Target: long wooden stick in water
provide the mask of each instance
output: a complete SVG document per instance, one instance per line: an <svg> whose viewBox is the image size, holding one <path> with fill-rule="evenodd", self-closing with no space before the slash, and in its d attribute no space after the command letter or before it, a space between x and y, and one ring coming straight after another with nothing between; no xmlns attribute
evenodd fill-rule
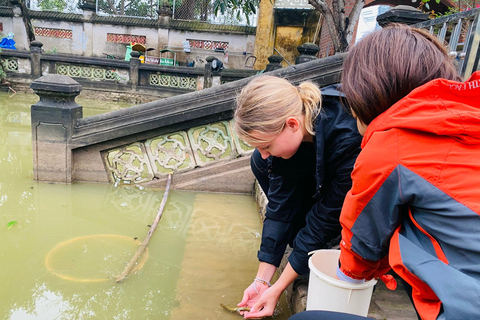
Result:
<svg viewBox="0 0 480 320"><path fill-rule="evenodd" d="M161 204L156 217L146 237L138 249L134 256L126 267L124 271L117 277L116 282L118 283L123 281L128 275L134 266L138 259L142 254L146 248L150 239L158 224L160 220L163 213L164 208L166 204L169 192L171 182L172 178L171 172L168 176L165 190Z"/></svg>

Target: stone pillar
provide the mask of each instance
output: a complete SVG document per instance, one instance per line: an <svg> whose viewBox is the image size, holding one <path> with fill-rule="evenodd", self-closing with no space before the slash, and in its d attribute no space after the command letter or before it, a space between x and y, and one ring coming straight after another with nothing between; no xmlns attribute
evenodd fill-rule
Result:
<svg viewBox="0 0 480 320"><path fill-rule="evenodd" d="M96 1L94 0L85 0L78 6L84 11L84 15L87 10L88 14L89 15L90 15L96 12Z"/></svg>
<svg viewBox="0 0 480 320"><path fill-rule="evenodd" d="M169 26L170 22L172 18L173 11L168 1L169 0L164 0L157 11L158 15L158 21L159 25L164 26Z"/></svg>
<svg viewBox="0 0 480 320"><path fill-rule="evenodd" d="M33 41L30 43L31 61L31 74L34 79L42 76L41 58L42 52L42 48L43 44L41 42L37 41Z"/></svg>
<svg viewBox="0 0 480 320"><path fill-rule="evenodd" d="M269 65L268 63L265 69L265 72L271 71L282 68L281 63L283 61L283 57L279 55L272 55L268 57Z"/></svg>
<svg viewBox="0 0 480 320"><path fill-rule="evenodd" d="M274 52L275 34L274 9L274 1L260 1L258 13L255 42L254 49L254 54L257 58L256 63L253 69L260 70L265 69L267 63L266 61L271 53Z"/></svg>
<svg viewBox="0 0 480 320"><path fill-rule="evenodd" d="M136 90L137 87L139 82L139 69L140 61L139 56L140 58L140 53L137 51L132 51L130 54L131 58L130 59L130 74L129 74L132 90Z"/></svg>
<svg viewBox="0 0 480 320"><path fill-rule="evenodd" d="M206 56L206 62L204 66L204 84L203 88L208 88L212 87L213 83L213 82L212 61L216 58L212 56L208 56L207 58Z"/></svg>
<svg viewBox="0 0 480 320"><path fill-rule="evenodd" d="M297 49L300 54L295 60L295 64L299 64L305 62L315 60L317 59L316 54L319 52L320 48L316 45L313 43L308 42L304 44L297 47Z"/></svg>
<svg viewBox="0 0 480 320"><path fill-rule="evenodd" d="M81 106L75 103L75 98L81 91L81 85L66 75L50 74L34 80L30 86L41 99L31 107L32 146L33 150L33 162L34 180L37 181L69 183L73 183L73 164L71 144L71 138L73 134L76 120L83 117L83 111Z"/></svg>
<svg viewBox="0 0 480 320"><path fill-rule="evenodd" d="M223 69L223 62L222 62L217 58L213 56L207 56L206 59L204 75L204 88L208 88L222 84L221 83L221 72Z"/></svg>
<svg viewBox="0 0 480 320"><path fill-rule="evenodd" d="M96 13L96 0L84 0L82 4L78 6L83 10L83 29L81 32L81 39L78 39L82 45L81 49L81 54L87 57L91 57L94 56L93 29L92 18L94 18Z"/></svg>
<svg viewBox="0 0 480 320"><path fill-rule="evenodd" d="M429 15L426 13L424 13L420 10L410 6L403 5L399 5L382 14L377 16L377 21L380 26L383 27L391 23L400 23L404 24L411 25L425 21L429 20Z"/></svg>

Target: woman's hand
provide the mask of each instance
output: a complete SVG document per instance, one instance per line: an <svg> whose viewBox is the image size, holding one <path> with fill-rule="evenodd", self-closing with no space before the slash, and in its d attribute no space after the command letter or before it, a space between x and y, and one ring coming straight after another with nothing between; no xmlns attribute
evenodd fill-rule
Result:
<svg viewBox="0 0 480 320"><path fill-rule="evenodd" d="M257 302L264 292L268 289L268 285L264 283L255 280L244 292L243 298L241 302L236 306L241 307L253 307ZM246 312L241 312L239 313L243 315Z"/></svg>
<svg viewBox="0 0 480 320"><path fill-rule="evenodd" d="M244 313L244 319L257 319L265 317L272 316L274 312L282 292L282 290L278 290L277 286L273 285L273 286L264 290L263 294L259 295L258 301L254 304L250 311Z"/></svg>

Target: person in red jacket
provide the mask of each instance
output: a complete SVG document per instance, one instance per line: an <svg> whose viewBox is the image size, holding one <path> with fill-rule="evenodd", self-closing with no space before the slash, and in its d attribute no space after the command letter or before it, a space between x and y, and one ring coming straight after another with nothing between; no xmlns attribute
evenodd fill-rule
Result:
<svg viewBox="0 0 480 320"><path fill-rule="evenodd" d="M340 264L337 274L340 279L353 282L381 277L391 268L412 287L411 296L420 319L480 319L480 71L475 72L466 82L461 82L445 47L433 36L424 31L401 25L394 25L368 35L353 47L345 61L342 79L342 88L363 137L361 150L352 173L352 188L347 195L341 213L342 234ZM290 319L360 319L356 316L307 311L294 316Z"/></svg>

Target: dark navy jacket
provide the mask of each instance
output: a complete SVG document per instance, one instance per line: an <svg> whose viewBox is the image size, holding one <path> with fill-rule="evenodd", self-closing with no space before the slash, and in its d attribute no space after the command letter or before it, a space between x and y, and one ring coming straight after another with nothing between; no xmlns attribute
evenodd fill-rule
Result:
<svg viewBox="0 0 480 320"><path fill-rule="evenodd" d="M258 255L259 261L269 263L278 267L289 242L294 248L289 258L289 263L298 274L304 274L308 272L308 252L315 250L330 247L335 239L339 239L341 228L339 221L340 212L346 193L351 189L351 172L357 156L360 151L361 137L358 132L355 119L349 114L340 102L340 93L335 85L322 89L322 111L316 120L313 150L304 152L304 147L300 148L294 156L298 160L291 160L292 164L301 162L299 170L307 170L310 162L313 168L309 174L314 175L316 186L311 184L307 202L299 193L305 193L305 186L300 185L308 182L297 177L291 177L275 174L275 170L268 175L269 185L266 195L269 201L264 222L262 234L262 242ZM281 162L279 158L270 157L266 160L275 168L275 161ZM312 159L302 158L302 152L316 158L314 163ZM302 219L300 229L295 226ZM282 160L286 163L290 160Z"/></svg>

